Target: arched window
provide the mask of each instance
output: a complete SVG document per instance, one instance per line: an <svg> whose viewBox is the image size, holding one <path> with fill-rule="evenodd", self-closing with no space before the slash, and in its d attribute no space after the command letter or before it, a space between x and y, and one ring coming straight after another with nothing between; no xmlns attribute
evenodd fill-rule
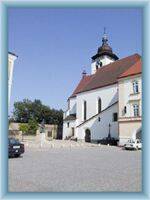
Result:
<svg viewBox="0 0 150 200"><path fill-rule="evenodd" d="M83 120L86 120L87 116L87 104L85 100L83 103Z"/></svg>
<svg viewBox="0 0 150 200"><path fill-rule="evenodd" d="M98 105L97 103L98 107L98 113L102 112L101 111L101 106L102 108L101 103L102 105L101 100L101 98L98 98Z"/></svg>

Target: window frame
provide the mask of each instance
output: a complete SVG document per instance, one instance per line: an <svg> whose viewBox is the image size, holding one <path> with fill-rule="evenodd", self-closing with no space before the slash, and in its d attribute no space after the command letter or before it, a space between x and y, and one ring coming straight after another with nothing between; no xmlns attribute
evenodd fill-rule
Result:
<svg viewBox="0 0 150 200"><path fill-rule="evenodd" d="M70 123L68 121L67 124L67 128L69 128Z"/></svg>
<svg viewBox="0 0 150 200"><path fill-rule="evenodd" d="M132 88L133 94L135 94L139 93L139 82L136 80L135 79L132 83Z"/></svg>
<svg viewBox="0 0 150 200"><path fill-rule="evenodd" d="M115 112L113 114L113 120L111 121L116 122L118 121L118 114L119 113Z"/></svg>
<svg viewBox="0 0 150 200"><path fill-rule="evenodd" d="M133 106L133 116L135 117L139 117L140 116L139 113L139 104L138 103L134 103Z"/></svg>

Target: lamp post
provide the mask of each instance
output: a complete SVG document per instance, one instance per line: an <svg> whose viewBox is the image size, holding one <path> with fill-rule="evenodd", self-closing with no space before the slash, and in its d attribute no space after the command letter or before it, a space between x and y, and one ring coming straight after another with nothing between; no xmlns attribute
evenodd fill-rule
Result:
<svg viewBox="0 0 150 200"><path fill-rule="evenodd" d="M111 138L110 130L111 126L110 122L109 125L109 129L108 138Z"/></svg>

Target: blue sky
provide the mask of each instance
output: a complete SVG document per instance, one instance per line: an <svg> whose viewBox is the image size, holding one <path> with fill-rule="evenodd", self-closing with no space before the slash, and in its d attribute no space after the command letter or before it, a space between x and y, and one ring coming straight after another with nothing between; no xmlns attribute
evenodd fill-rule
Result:
<svg viewBox="0 0 150 200"><path fill-rule="evenodd" d="M109 39L109 43L113 49L114 52L121 58L136 53L142 54L142 9L103 9L98 8L94 9L81 8L59 8L55 9L49 8L8 8L8 49L18 55L18 58L15 63L11 101L9 110L9 114L13 109L14 102L28 98L32 100L39 99L45 104L53 108L66 110L67 99L71 94L82 76L81 74L84 68L90 74L91 57L96 53L97 49L100 45L104 27L106 27L106 31Z"/></svg>

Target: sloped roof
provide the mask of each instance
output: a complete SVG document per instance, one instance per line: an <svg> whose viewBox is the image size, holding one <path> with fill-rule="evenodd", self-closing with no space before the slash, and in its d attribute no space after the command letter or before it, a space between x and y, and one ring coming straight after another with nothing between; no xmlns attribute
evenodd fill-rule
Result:
<svg viewBox="0 0 150 200"><path fill-rule="evenodd" d="M83 122L76 127L79 127L83 125L94 118L98 116L113 106L119 102L117 101L115 102L109 106L107 107L99 113L96 114L91 117Z"/></svg>
<svg viewBox="0 0 150 200"><path fill-rule="evenodd" d="M83 76L76 88L73 93L70 97L71 98L76 96L76 94L83 90L84 87L89 83L93 76L94 75L85 75L87 76Z"/></svg>
<svg viewBox="0 0 150 200"><path fill-rule="evenodd" d="M129 56L125 58L121 59L109 64L98 69L97 71L89 80L85 85L85 86L80 89L80 90L75 93L77 94L83 92L88 91L99 88L110 85L117 83L117 79L118 77L132 66L141 58L140 55L136 54Z"/></svg>
<svg viewBox="0 0 150 200"><path fill-rule="evenodd" d="M69 121L77 119L76 118L76 114L71 114L67 116L64 120L65 121Z"/></svg>
<svg viewBox="0 0 150 200"><path fill-rule="evenodd" d="M142 72L142 63L141 59L138 61L132 66L118 77L119 78L125 78L126 77L135 75L143 73Z"/></svg>

